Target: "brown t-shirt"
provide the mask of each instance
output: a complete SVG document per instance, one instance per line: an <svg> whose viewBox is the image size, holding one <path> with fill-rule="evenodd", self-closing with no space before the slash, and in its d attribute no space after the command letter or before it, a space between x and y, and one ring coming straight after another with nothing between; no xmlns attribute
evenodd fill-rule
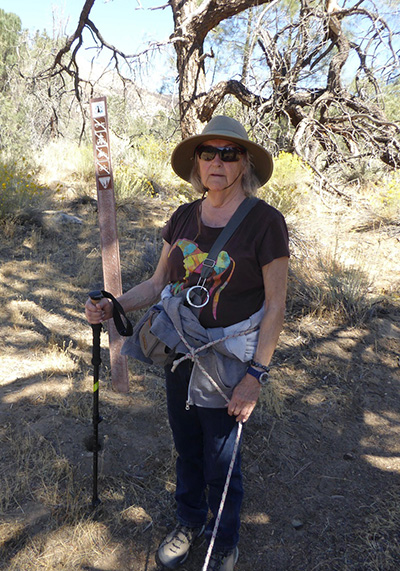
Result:
<svg viewBox="0 0 400 571"><path fill-rule="evenodd" d="M225 245L219 255L211 277L207 281L210 299L206 306L201 309L199 320L204 327L225 327L244 320L261 308L265 299L262 268L275 259L289 256L288 233L284 218L280 212L260 199ZM162 235L165 241L171 245L168 261L169 277L173 294L177 294L183 289L197 284L203 262L222 229L209 227L199 222L198 211L201 200L180 206L173 214L163 230Z"/></svg>

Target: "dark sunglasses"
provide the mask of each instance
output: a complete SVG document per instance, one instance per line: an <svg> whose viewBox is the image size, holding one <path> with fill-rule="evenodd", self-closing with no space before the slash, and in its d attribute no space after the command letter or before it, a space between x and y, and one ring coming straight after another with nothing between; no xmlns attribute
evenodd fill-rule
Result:
<svg viewBox="0 0 400 571"><path fill-rule="evenodd" d="M217 153L223 162L236 162L239 160L240 156L246 153L245 149L237 147L218 147L202 145L195 150L199 158L205 161L212 161L215 157Z"/></svg>

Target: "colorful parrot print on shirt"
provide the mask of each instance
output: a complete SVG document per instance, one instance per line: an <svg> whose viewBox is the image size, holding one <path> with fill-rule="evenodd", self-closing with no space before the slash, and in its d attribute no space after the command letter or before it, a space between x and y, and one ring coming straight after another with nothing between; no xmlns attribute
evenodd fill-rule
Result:
<svg viewBox="0 0 400 571"><path fill-rule="evenodd" d="M170 250L170 254L176 247L181 250L183 257L183 265L185 269L185 274L183 280L172 284L172 293L175 295L187 287L190 274L201 274L203 261L207 258L209 252L202 252L196 243L185 239L180 239L175 242ZM212 303L212 313L215 320L216 318L217 310L220 294L229 282L233 273L235 266L235 262L231 259L226 251L221 251L218 256L212 276L207 281L207 285Z"/></svg>

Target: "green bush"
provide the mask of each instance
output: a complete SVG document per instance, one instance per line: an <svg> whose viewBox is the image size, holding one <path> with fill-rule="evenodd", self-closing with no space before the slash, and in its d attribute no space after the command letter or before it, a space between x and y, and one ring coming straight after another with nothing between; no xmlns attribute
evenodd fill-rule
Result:
<svg viewBox="0 0 400 571"><path fill-rule="evenodd" d="M301 202L302 197L307 195L313 182L313 177L311 169L296 155L282 151L274 161L274 171L271 178L258 192L258 196L263 199L286 215L297 211Z"/></svg>
<svg viewBox="0 0 400 571"><path fill-rule="evenodd" d="M0 220L12 217L18 216L32 210L41 208L44 201L44 187L37 183L27 167L23 165L20 168L15 162L10 164L0 164ZM23 164L26 159L22 158Z"/></svg>
<svg viewBox="0 0 400 571"><path fill-rule="evenodd" d="M383 176L372 184L367 186L364 192L373 211L377 213L381 219L398 222L400 215L400 173L396 171Z"/></svg>
<svg viewBox="0 0 400 571"><path fill-rule="evenodd" d="M125 200L134 196L139 197L160 196L169 198L173 197L183 201L188 199L189 185L182 184L182 181L175 176L170 165L170 158L175 142L161 141L153 135L149 135L136 140L134 146L121 151L114 165L114 181L116 200Z"/></svg>
<svg viewBox="0 0 400 571"><path fill-rule="evenodd" d="M153 187L150 181L145 178L132 164L127 164L123 162L120 162L113 168L115 197L117 201L121 201L128 200L134 196L149 197L153 195Z"/></svg>

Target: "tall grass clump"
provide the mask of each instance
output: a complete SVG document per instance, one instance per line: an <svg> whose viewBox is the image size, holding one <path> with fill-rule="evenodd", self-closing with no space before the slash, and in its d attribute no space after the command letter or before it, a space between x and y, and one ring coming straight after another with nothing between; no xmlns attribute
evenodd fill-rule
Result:
<svg viewBox="0 0 400 571"><path fill-rule="evenodd" d="M16 161L7 163L0 163L0 220L4 220L8 218L19 217L35 210L41 210L46 199L45 192L45 188L37 182L29 167L23 157L21 166Z"/></svg>
<svg viewBox="0 0 400 571"><path fill-rule="evenodd" d="M348 323L352 325L360 325L366 320L370 313L374 302L370 295L371 284L366 274L361 267L346 264L337 254L317 253L311 257L306 257L292 261L288 297L290 309L292 313L310 314Z"/></svg>
<svg viewBox="0 0 400 571"><path fill-rule="evenodd" d="M258 196L279 210L286 216L293 214L298 211L303 197L307 195L313 182L313 175L311 170L302 160L299 156L282 151L274 161L274 171L270 180L258 192Z"/></svg>
<svg viewBox="0 0 400 571"><path fill-rule="evenodd" d="M81 145L71 140L62 139L58 139L51 142L42 149L38 157L38 166L40 170L41 179L50 185L55 182L74 185L75 188L80 185L84 187L90 182L94 184L95 177L93 149L91 144Z"/></svg>
<svg viewBox="0 0 400 571"><path fill-rule="evenodd" d="M114 181L116 200L128 200L133 197L146 198L160 195L164 197L175 196L184 190L176 186L181 184L174 177L170 164L170 159L175 143L167 140L161 142L156 136L150 134L140 138L130 147L121 152L114 166Z"/></svg>

